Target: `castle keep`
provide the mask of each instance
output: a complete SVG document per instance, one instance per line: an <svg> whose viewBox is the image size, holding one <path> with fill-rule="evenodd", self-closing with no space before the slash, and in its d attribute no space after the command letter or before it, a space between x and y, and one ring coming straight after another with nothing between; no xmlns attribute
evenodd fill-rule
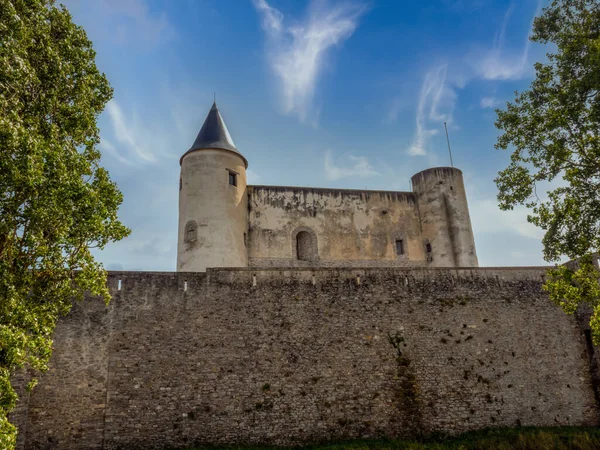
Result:
<svg viewBox="0 0 600 450"><path fill-rule="evenodd" d="M30 394L22 388L18 405L10 420L19 427L18 449L163 449L210 445L296 445L359 438L392 438L442 433L451 435L480 428L506 426L598 425L600 419L591 367L595 357L585 317L566 316L541 289L546 268L478 268L462 175L454 168L431 168L412 177L412 192L392 192L246 185L246 159L237 151L215 104L191 149L181 159L177 272L110 272L107 280L112 299L108 306L94 297L76 305L56 327L50 370L39 376L39 384ZM21 372L14 380L24 388L29 376Z"/></svg>
<svg viewBox="0 0 600 450"><path fill-rule="evenodd" d="M435 168L423 171L411 177L413 192L378 191L246 185L247 160L236 148L216 104L211 109L192 147L181 158L177 271L205 271L207 267L385 267L396 266L455 267L477 267L478 263L462 174L460 170L448 167Z"/></svg>

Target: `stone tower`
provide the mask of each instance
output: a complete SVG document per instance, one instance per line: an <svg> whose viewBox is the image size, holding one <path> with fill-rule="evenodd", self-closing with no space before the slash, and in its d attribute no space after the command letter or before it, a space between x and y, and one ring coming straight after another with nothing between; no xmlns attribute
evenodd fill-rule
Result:
<svg viewBox="0 0 600 450"><path fill-rule="evenodd" d="M441 167L424 170L411 177L413 190L416 196L426 254L429 266L434 267L478 267L478 262L462 173L459 169L448 167Z"/></svg>
<svg viewBox="0 0 600 450"><path fill-rule="evenodd" d="M192 146L180 159L181 172L179 186L179 213L177 271L192 272L205 271L207 267L247 267L247 252L246 245L247 235L248 211L246 187L246 170L248 163L245 158L236 148L215 102L207 116Z"/></svg>

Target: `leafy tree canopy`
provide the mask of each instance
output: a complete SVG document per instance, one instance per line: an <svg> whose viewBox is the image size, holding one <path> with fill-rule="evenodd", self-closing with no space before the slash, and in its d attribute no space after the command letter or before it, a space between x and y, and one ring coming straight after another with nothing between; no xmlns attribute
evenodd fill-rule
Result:
<svg viewBox="0 0 600 450"><path fill-rule="evenodd" d="M553 0L534 21L532 41L548 45L556 52L547 54L548 62L535 64L536 77L528 90L517 94L515 101L507 104L506 110L497 110L496 126L502 131L495 147L499 149L513 149L510 165L499 174L495 181L499 190L498 198L502 209L511 209L520 203L533 209L527 220L546 231L543 240L544 256L547 261L558 261L563 255L578 261L578 265L562 266L550 271L545 287L552 298L568 313L573 313L581 303L587 303L595 310L591 322L595 343L600 345L600 290L598 286L598 270L594 266L591 255L600 248L600 3L596 0ZM541 182L553 182L546 198L541 201L536 192L536 186Z"/></svg>
<svg viewBox="0 0 600 450"><path fill-rule="evenodd" d="M83 29L75 25L65 7L56 7L53 0L0 0L0 448L13 448L17 430L7 421L7 414L16 404L16 394L11 384L10 375L24 366L44 371L51 352L52 334L58 318L68 312L74 299L81 299L86 291L109 299L106 283L106 273L89 251L93 248L103 248L108 242L123 239L130 231L117 220L117 211L123 197L100 164L97 118L112 95L112 90L105 76L96 67L94 50Z"/></svg>

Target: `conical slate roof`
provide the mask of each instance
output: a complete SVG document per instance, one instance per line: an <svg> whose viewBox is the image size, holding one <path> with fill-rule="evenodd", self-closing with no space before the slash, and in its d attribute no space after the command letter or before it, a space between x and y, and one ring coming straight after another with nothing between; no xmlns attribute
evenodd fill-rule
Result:
<svg viewBox="0 0 600 450"><path fill-rule="evenodd" d="M183 155L181 159L190 152L203 149L221 149L231 151L240 155L244 160L247 168L247 161L236 148L234 143L228 130L217 106L215 101L212 106L191 148Z"/></svg>

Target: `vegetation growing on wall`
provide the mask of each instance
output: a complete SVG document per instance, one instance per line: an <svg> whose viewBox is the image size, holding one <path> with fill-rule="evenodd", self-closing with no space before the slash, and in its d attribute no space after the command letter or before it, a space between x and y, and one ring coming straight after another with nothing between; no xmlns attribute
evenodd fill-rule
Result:
<svg viewBox="0 0 600 450"><path fill-rule="evenodd" d="M0 0L0 449L10 449L15 445L16 429L7 419L7 414L15 407L17 397L9 379L14 370L27 366L33 369L44 370L51 354L53 332L58 318L68 312L74 299L81 299L85 291L109 299L104 269L91 255L90 248L103 248L108 242L121 239L130 232L117 220L117 210L122 200L121 194L100 164L99 137L96 119L113 94L106 77L96 67L95 54L84 30L74 24L68 11L64 7L56 8L52 0Z"/></svg>
<svg viewBox="0 0 600 450"><path fill-rule="evenodd" d="M468 433L453 439L436 438L420 441L395 440L375 441L362 440L358 441L317 446L297 447L301 449L320 450L384 450L388 449L409 450L474 450L487 449L510 450L594 450L600 448L600 429L596 428L559 427L553 428L532 428L524 427L512 429L492 429ZM274 450L276 447L237 447L248 450Z"/></svg>
<svg viewBox="0 0 600 450"><path fill-rule="evenodd" d="M395 350L396 356L398 382L397 399L398 403L397 406L401 413L403 418L403 427L411 436L420 436L424 431L419 399L420 392L417 380L410 366L412 361L404 354L403 347L406 347L405 340L401 333L397 332L393 333L388 333L388 341Z"/></svg>
<svg viewBox="0 0 600 450"><path fill-rule="evenodd" d="M568 313L573 313L581 303L587 303L594 308L591 324L595 345L600 344L600 290L597 282L600 274L592 262L591 254L600 250L600 5L597 0L553 0L535 20L531 40L556 49L555 53L549 53L547 63L535 63L536 76L529 89L518 94L514 102L499 110L496 125L502 132L496 145L498 149L513 149L510 165L498 174L496 181L499 191L498 197L501 209L508 210L517 205L525 205L533 210L527 220L544 230L544 256L547 261L558 261L563 256L579 260L579 265L570 267L561 266L550 271L546 286L551 298ZM542 182L553 183L546 199L540 199L537 189Z"/></svg>

